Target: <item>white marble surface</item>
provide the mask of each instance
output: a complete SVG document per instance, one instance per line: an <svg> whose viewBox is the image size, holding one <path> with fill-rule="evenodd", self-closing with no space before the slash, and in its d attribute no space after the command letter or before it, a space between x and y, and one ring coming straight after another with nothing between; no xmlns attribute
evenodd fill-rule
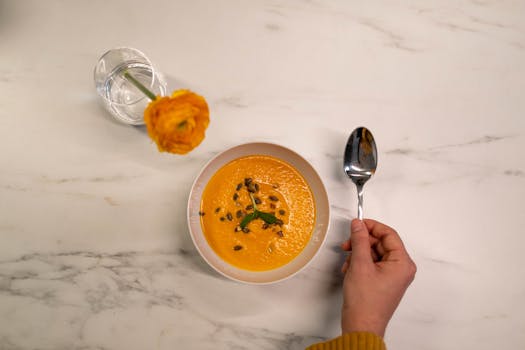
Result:
<svg viewBox="0 0 525 350"><path fill-rule="evenodd" d="M524 199L525 193L525 2L521 1L479 0L379 1L116 1L3 0L0 9L0 350L58 349L100 350L174 349L302 349L312 342L338 335L341 292L339 269L343 256L336 246L348 235L349 220L356 214L355 191L341 171L342 152L349 132L356 126L367 125L378 139L380 164L376 177L366 186L365 214L397 227L419 267L418 274L391 322L386 339L390 349L517 349L525 347ZM328 190L333 211L328 242L310 267L289 281L269 286L243 285L224 279L206 265L191 243L185 218L186 201L192 181L208 158L231 146L253 140L277 142L302 154L317 168ZM142 49L171 82L170 89L180 86L191 88L208 98L212 119L204 143L188 156L161 155L142 130L117 123L99 106L91 75L96 60L106 49L124 45Z"/></svg>

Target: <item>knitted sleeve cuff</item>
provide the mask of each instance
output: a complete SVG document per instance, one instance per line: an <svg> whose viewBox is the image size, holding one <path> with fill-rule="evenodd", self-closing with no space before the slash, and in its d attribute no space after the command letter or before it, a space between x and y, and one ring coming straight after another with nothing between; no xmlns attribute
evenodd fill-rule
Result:
<svg viewBox="0 0 525 350"><path fill-rule="evenodd" d="M382 338L372 333L366 332L351 332L353 333L344 334L334 339L324 342L311 345L305 350L387 350Z"/></svg>

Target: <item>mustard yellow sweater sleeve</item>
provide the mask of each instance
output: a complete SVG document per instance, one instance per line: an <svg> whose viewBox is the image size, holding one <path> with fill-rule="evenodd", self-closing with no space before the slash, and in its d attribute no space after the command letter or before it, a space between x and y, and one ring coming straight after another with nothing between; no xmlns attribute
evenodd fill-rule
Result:
<svg viewBox="0 0 525 350"><path fill-rule="evenodd" d="M351 332L353 333L344 334L334 339L324 342L311 345L305 350L387 350L382 338L372 333L364 332Z"/></svg>

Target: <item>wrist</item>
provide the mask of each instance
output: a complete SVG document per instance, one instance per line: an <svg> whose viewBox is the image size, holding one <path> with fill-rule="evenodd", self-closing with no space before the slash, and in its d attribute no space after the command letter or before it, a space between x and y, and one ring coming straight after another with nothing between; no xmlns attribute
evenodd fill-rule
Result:
<svg viewBox="0 0 525 350"><path fill-rule="evenodd" d="M384 322L379 321L368 318L360 318L355 320L347 319L343 316L341 327L342 327L342 334L356 332L366 332L373 333L381 337L384 337L387 324Z"/></svg>

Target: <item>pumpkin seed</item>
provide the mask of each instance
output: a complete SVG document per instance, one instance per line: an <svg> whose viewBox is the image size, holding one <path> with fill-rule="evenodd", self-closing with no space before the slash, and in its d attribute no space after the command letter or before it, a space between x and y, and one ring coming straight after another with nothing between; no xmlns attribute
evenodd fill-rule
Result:
<svg viewBox="0 0 525 350"><path fill-rule="evenodd" d="M242 210L238 210L236 213L236 218L240 218L244 215L243 214Z"/></svg>
<svg viewBox="0 0 525 350"><path fill-rule="evenodd" d="M243 247L240 245L236 245L232 248L236 251L241 250Z"/></svg>
<svg viewBox="0 0 525 350"><path fill-rule="evenodd" d="M247 185L247 188L250 193L254 193L256 192L256 188L254 184L253 183L249 183L251 184Z"/></svg>
<svg viewBox="0 0 525 350"><path fill-rule="evenodd" d="M278 231L277 234L279 237L283 237L284 235L282 231Z"/></svg>
<svg viewBox="0 0 525 350"><path fill-rule="evenodd" d="M279 200L276 196L272 195L270 195L269 198L271 201L279 201Z"/></svg>
<svg viewBox="0 0 525 350"><path fill-rule="evenodd" d="M262 228L265 230L269 228L269 225L267 223L263 223Z"/></svg>
<svg viewBox="0 0 525 350"><path fill-rule="evenodd" d="M236 226L234 230L234 232L240 232L242 230L240 226Z"/></svg>
<svg viewBox="0 0 525 350"><path fill-rule="evenodd" d="M247 186L248 186L252 183L253 179L251 178L245 178L244 181L244 185Z"/></svg>
<svg viewBox="0 0 525 350"><path fill-rule="evenodd" d="M229 211L226 216L228 220L228 221L232 221L233 217L231 213Z"/></svg>
<svg viewBox="0 0 525 350"><path fill-rule="evenodd" d="M240 196L236 193L234 193L233 198L234 201L238 201L237 200L239 197Z"/></svg>
<svg viewBox="0 0 525 350"><path fill-rule="evenodd" d="M220 221L225 221L225 217L220 217Z"/></svg>
<svg viewBox="0 0 525 350"><path fill-rule="evenodd" d="M260 198L259 197L255 197L254 200L256 204L261 204L262 202Z"/></svg>
<svg viewBox="0 0 525 350"><path fill-rule="evenodd" d="M205 212L200 211L198 212L199 216L204 216L205 214Z"/></svg>
<svg viewBox="0 0 525 350"><path fill-rule="evenodd" d="M246 210L252 210L253 209L253 205L251 204L247 206L246 205Z"/></svg>
<svg viewBox="0 0 525 350"><path fill-rule="evenodd" d="M218 213L219 212L221 208L219 207L218 206L215 210L215 213Z"/></svg>
<svg viewBox="0 0 525 350"><path fill-rule="evenodd" d="M237 184L236 189L236 191L239 191L242 187L242 183L238 183L240 184Z"/></svg>
<svg viewBox="0 0 525 350"><path fill-rule="evenodd" d="M245 227L241 230L245 233L249 233L250 231L250 229L246 227Z"/></svg>
<svg viewBox="0 0 525 350"><path fill-rule="evenodd" d="M285 215L285 210L281 209L279 211L280 216L281 215Z"/></svg>

